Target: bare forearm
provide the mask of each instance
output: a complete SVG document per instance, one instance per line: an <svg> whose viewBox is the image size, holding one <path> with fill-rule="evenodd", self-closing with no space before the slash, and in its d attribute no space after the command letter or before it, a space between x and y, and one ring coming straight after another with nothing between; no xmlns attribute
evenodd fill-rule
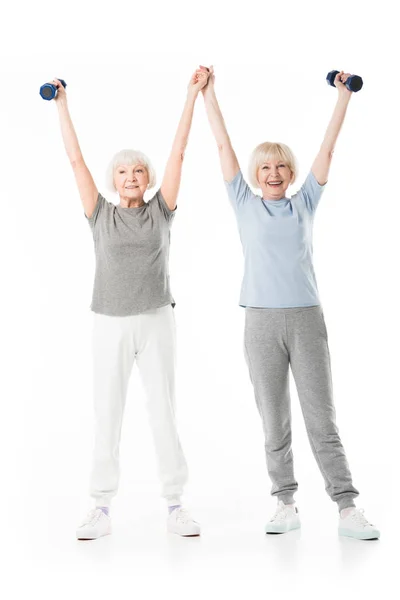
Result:
<svg viewBox="0 0 400 600"><path fill-rule="evenodd" d="M77 162L78 160L82 159L82 155L77 136L69 113L67 102L63 100L57 101L57 105L62 136L65 148L69 159L71 163Z"/></svg>
<svg viewBox="0 0 400 600"><path fill-rule="evenodd" d="M195 101L196 101L197 95L189 92L187 95L183 111L178 126L172 148L172 155L178 154L183 155L187 145L193 117Z"/></svg>
<svg viewBox="0 0 400 600"><path fill-rule="evenodd" d="M221 111L217 100L214 87L211 87L204 92L204 99L207 116L213 133L219 148L231 143Z"/></svg>
<svg viewBox="0 0 400 600"><path fill-rule="evenodd" d="M320 148L329 154L331 154L334 150L337 139L343 124L349 101L351 96L346 94L347 95L339 95L333 114L326 131L324 139Z"/></svg>

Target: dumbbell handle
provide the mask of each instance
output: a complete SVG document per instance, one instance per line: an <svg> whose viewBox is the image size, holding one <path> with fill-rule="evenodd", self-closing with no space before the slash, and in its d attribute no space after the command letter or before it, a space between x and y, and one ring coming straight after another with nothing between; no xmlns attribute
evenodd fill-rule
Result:
<svg viewBox="0 0 400 600"><path fill-rule="evenodd" d="M363 81L361 77L357 75L350 75L345 83L346 88L350 91L355 92L359 91L363 85ZM328 84L334 87L336 87L334 82L337 74L340 72L338 71L332 71L328 73L326 79Z"/></svg>
<svg viewBox="0 0 400 600"><path fill-rule="evenodd" d="M57 87L55 84L51 83L47 83L43 85L42 85L39 92L42 98L46 100L52 100L57 94ZM65 89L66 87L66 83L63 79L59 79L59 80Z"/></svg>

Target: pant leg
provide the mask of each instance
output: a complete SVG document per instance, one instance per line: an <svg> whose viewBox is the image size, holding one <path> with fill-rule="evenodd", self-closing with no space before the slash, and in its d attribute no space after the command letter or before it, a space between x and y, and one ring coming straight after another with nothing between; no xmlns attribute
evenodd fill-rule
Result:
<svg viewBox="0 0 400 600"><path fill-rule="evenodd" d="M147 399L147 406L157 457L159 474L162 486L162 495L167 501L170 506L180 503L180 497L188 477L187 466L178 435L175 418L175 381L176 359L176 340L175 319L172 306L168 305L157 309L148 311L140 315L140 330L138 346L137 363Z"/></svg>
<svg viewBox="0 0 400 600"><path fill-rule="evenodd" d="M289 368L289 360L285 340L285 320L284 311L277 309L270 309L246 308L244 343L245 356L254 390L256 402L262 421L265 438L265 447L267 467L272 484L271 494L287 504L293 503L293 494L298 490L298 484L294 476L293 458L291 446L292 439L291 428L291 415L288 372Z"/></svg>
<svg viewBox="0 0 400 600"><path fill-rule="evenodd" d="M353 485L351 475L336 423L336 416L333 399L330 359L326 328L321 307L317 306L300 309L289 309L286 314L288 331L290 362L312 450L324 479L326 491L332 500L338 503L339 509L354 505L354 499L359 493Z"/></svg>
<svg viewBox="0 0 400 600"><path fill-rule="evenodd" d="M135 353L132 331L133 320L138 317L120 317L110 316L94 313L93 334L92 338L93 350L94 384L95 434L95 443L92 472L90 486L91 496L95 498L97 505L108 506L112 498L116 494L119 482L119 448L122 422L129 379L132 369Z"/></svg>

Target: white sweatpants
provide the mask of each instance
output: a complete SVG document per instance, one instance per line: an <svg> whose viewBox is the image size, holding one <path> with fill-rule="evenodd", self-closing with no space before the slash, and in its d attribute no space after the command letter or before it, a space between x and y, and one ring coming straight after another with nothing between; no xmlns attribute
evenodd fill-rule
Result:
<svg viewBox="0 0 400 600"><path fill-rule="evenodd" d="M91 496L95 498L97 506L108 506L117 492L119 480L119 449L121 429L129 379L135 358L146 394L151 428L154 439L163 494L169 505L179 504L184 485L187 480L187 467L178 436L175 421L175 387L176 341L175 318L171 304L136 315L119 317L94 313L92 342L93 346L95 427L95 441L93 467L90 488Z"/></svg>

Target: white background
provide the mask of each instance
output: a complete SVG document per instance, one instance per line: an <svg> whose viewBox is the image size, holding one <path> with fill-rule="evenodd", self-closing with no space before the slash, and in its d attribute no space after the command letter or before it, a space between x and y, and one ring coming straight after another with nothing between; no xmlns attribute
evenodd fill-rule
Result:
<svg viewBox="0 0 400 600"><path fill-rule="evenodd" d="M0 28L1 276L1 524L5 597L78 598L209 598L278 597L339 598L372 597L394 582L398 518L398 359L399 321L398 72L394 2L218 2L195 4L188 2L61 3L53 2L19 3L4 10ZM121 148L139 148L150 156L160 182L184 102L188 80L198 64L215 65L217 94L238 159L245 173L252 148L264 141L283 141L293 148L300 165L300 175L290 194L300 187L317 153L338 94L324 82L328 70L341 69L363 76L364 88L353 96L336 149L329 180L315 220L314 241L315 268L329 336L338 425L365 515L383 530L380 542L362 542L337 537L337 510L327 495L309 445L293 385L293 444L302 530L282 536L264 536L263 527L275 509L265 465L262 430L242 352L244 310L237 306L243 265L236 223L225 192L215 144L207 123L202 96L198 98L185 161L171 248L171 288L177 302L179 430L191 473L184 501L204 529L201 539L174 538L165 534L165 508L159 494L154 452L136 366L131 377L121 443L122 484L113 505L114 535L93 542L77 543L74 530L92 503L87 494L92 450L91 299L94 271L93 242L61 139L56 106L39 98L39 86L55 76L66 79L70 110L85 159L99 188L109 200L118 201L104 191L104 175L109 159Z"/></svg>

